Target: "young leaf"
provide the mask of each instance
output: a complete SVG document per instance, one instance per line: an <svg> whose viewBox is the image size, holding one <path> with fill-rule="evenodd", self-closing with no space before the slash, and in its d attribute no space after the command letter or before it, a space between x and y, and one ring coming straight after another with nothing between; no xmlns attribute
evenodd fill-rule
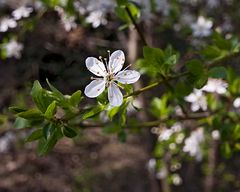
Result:
<svg viewBox="0 0 240 192"><path fill-rule="evenodd" d="M38 153L41 155L46 155L49 151L53 149L53 148L57 142L62 136L61 132L60 134L60 129L57 128L59 127L53 127L55 128L47 140L44 138L40 139L38 145Z"/></svg>
<svg viewBox="0 0 240 192"><path fill-rule="evenodd" d="M52 98L48 97L46 93L46 90L43 89L39 82L40 81L35 81L33 85L33 87L31 93L32 97L34 102L38 108L38 109L44 113L51 102L52 102Z"/></svg>
<svg viewBox="0 0 240 192"><path fill-rule="evenodd" d="M47 78L46 80L48 85L56 97L61 101L61 100L65 100L65 98L63 94L51 84L48 80Z"/></svg>
<svg viewBox="0 0 240 192"><path fill-rule="evenodd" d="M69 127L65 126L64 126L63 130L63 134L67 137L72 138L76 136L77 136L77 134L75 130Z"/></svg>
<svg viewBox="0 0 240 192"><path fill-rule="evenodd" d="M15 114L18 113L23 112L28 110L26 109L21 107L13 106L14 107L10 107L8 108L10 112L15 113Z"/></svg>
<svg viewBox="0 0 240 192"><path fill-rule="evenodd" d="M82 98L81 95L81 91L79 90L77 91L71 95L70 100L69 100L71 105L76 107L77 106L78 106Z"/></svg>
<svg viewBox="0 0 240 192"><path fill-rule="evenodd" d="M42 129L38 129L34 131L27 137L28 138L24 141L28 142L31 142L39 139L43 137Z"/></svg>
<svg viewBox="0 0 240 192"><path fill-rule="evenodd" d="M23 112L21 112L16 115L25 119L32 120L41 120L43 119L43 115L39 110L35 109L31 109Z"/></svg>
<svg viewBox="0 0 240 192"><path fill-rule="evenodd" d="M44 115L47 119L51 119L54 115L56 112L56 101L53 101L48 107Z"/></svg>
<svg viewBox="0 0 240 192"><path fill-rule="evenodd" d="M19 129L31 127L31 122L30 121L20 117L17 117L15 121L13 126L17 129Z"/></svg>
<svg viewBox="0 0 240 192"><path fill-rule="evenodd" d="M106 108L106 106L102 105L98 105L90 109L86 112L83 114L82 119L83 120L87 119L94 116L98 114Z"/></svg>

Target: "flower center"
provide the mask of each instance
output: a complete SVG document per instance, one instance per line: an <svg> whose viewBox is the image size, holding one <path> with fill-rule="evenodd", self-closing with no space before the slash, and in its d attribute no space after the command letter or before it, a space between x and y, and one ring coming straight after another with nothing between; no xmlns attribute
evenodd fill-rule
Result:
<svg viewBox="0 0 240 192"><path fill-rule="evenodd" d="M110 83L115 80L114 75L112 74L108 74L105 78L106 82L106 86L109 87Z"/></svg>

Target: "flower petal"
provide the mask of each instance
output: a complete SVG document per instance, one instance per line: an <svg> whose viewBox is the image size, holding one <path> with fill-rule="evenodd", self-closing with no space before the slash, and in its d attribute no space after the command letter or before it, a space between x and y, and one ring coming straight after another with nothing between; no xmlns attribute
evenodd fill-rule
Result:
<svg viewBox="0 0 240 192"><path fill-rule="evenodd" d="M93 57L88 57L85 62L86 63L86 67L89 68L87 69L97 76L106 76L107 72L106 73L106 69L103 63L97 59Z"/></svg>
<svg viewBox="0 0 240 192"><path fill-rule="evenodd" d="M95 80L94 79L91 83L86 86L84 92L87 97L92 98L99 96L105 89L105 80L99 79Z"/></svg>
<svg viewBox="0 0 240 192"><path fill-rule="evenodd" d="M116 73L121 70L124 64L125 60L125 56L123 52L124 51L118 50L114 52L110 55L109 62L109 67L108 65L110 72L115 73Z"/></svg>
<svg viewBox="0 0 240 192"><path fill-rule="evenodd" d="M132 70L127 70L123 71L120 71L116 76L116 80L121 83L126 84L131 84L136 82L140 77L140 73L136 71Z"/></svg>
<svg viewBox="0 0 240 192"><path fill-rule="evenodd" d="M109 101L112 106L120 106L122 104L123 100L123 96L120 90L116 84L115 83L111 83L108 89L108 97Z"/></svg>

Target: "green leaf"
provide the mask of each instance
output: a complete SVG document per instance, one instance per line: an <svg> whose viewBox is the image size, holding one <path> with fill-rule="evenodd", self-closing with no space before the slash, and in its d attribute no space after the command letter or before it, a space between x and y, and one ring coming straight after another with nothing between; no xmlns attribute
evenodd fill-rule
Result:
<svg viewBox="0 0 240 192"><path fill-rule="evenodd" d="M126 5L128 2L128 0L117 0L118 7L119 6Z"/></svg>
<svg viewBox="0 0 240 192"><path fill-rule="evenodd" d="M169 109L167 102L168 104L168 97L167 95L163 95L161 99L159 98L154 98L151 103L150 107L150 111L156 118L160 119L164 119L168 117L170 111L170 107Z"/></svg>
<svg viewBox="0 0 240 192"><path fill-rule="evenodd" d="M109 109L107 113L110 120L112 120L115 115L117 114L120 109L120 107L114 107L110 109L110 111Z"/></svg>
<svg viewBox="0 0 240 192"><path fill-rule="evenodd" d="M90 118L98 114L106 108L106 106L102 105L98 105L90 109L86 112L83 114L82 119L83 120Z"/></svg>
<svg viewBox="0 0 240 192"><path fill-rule="evenodd" d="M186 66L189 72L194 75L197 76L202 76L200 75L204 72L204 68L202 63L198 60L194 59L195 60L192 60L186 63Z"/></svg>
<svg viewBox="0 0 240 192"><path fill-rule="evenodd" d="M26 109L21 107L13 106L14 107L10 107L8 108L10 112L14 113L18 113L23 112L28 110Z"/></svg>
<svg viewBox="0 0 240 192"><path fill-rule="evenodd" d="M229 40L224 39L219 33L215 32L213 35L213 43L220 49L229 51L231 48L231 41Z"/></svg>
<svg viewBox="0 0 240 192"><path fill-rule="evenodd" d="M52 101L53 99L49 97L46 93L46 90L43 89L39 82L40 81L35 81L33 85L33 87L31 93L33 100L36 105L39 109L40 110L44 113L49 105Z"/></svg>
<svg viewBox="0 0 240 192"><path fill-rule="evenodd" d="M54 115L56 112L56 101L53 101L48 107L44 115L46 118L51 119Z"/></svg>
<svg viewBox="0 0 240 192"><path fill-rule="evenodd" d="M43 129L42 130L44 138L47 140L51 134L53 130L52 128L52 124L48 123L43 127Z"/></svg>
<svg viewBox="0 0 240 192"><path fill-rule="evenodd" d="M214 46L211 45L211 46L206 47L205 49L200 52L208 59L213 59L220 58L222 56L222 52L218 47Z"/></svg>
<svg viewBox="0 0 240 192"><path fill-rule="evenodd" d="M71 95L70 100L69 100L71 105L74 106L78 106L82 98L81 95L81 91L79 90L77 91Z"/></svg>
<svg viewBox="0 0 240 192"><path fill-rule="evenodd" d="M28 138L24 141L27 142L31 142L39 139L43 137L42 129L38 129L34 131L27 137Z"/></svg>
<svg viewBox="0 0 240 192"><path fill-rule="evenodd" d="M62 100L66 100L63 94L51 84L48 80L47 78L46 81L49 87L57 98L61 101Z"/></svg>
<svg viewBox="0 0 240 192"><path fill-rule="evenodd" d="M35 109L31 109L23 112L21 112L16 115L25 119L32 120L41 120L43 119L43 115L39 110Z"/></svg>
<svg viewBox="0 0 240 192"><path fill-rule="evenodd" d="M56 126L51 134L47 140L44 138L40 139L38 143L38 153L41 155L46 155L49 151L53 149L58 140L62 137L62 135L60 131L59 127Z"/></svg>
<svg viewBox="0 0 240 192"><path fill-rule="evenodd" d="M221 152L224 157L228 159L229 158L232 156L232 151L229 143L228 142L224 142L221 146Z"/></svg>
<svg viewBox="0 0 240 192"><path fill-rule="evenodd" d="M14 125L13 126L17 129L19 129L31 127L31 122L30 121L20 117L17 117L15 120Z"/></svg>
<svg viewBox="0 0 240 192"><path fill-rule="evenodd" d="M164 64L169 65L175 65L177 61L177 55L171 55L170 57L166 58L166 61L165 59Z"/></svg>
<svg viewBox="0 0 240 192"><path fill-rule="evenodd" d="M226 68L221 66L222 67L214 67L210 69L208 75L210 76L208 77L217 78L221 78L225 79L227 76L227 72Z"/></svg>
<svg viewBox="0 0 240 192"><path fill-rule="evenodd" d="M75 130L69 127L65 126L64 126L63 130L63 134L67 137L72 138L76 136L77 136L77 134Z"/></svg>

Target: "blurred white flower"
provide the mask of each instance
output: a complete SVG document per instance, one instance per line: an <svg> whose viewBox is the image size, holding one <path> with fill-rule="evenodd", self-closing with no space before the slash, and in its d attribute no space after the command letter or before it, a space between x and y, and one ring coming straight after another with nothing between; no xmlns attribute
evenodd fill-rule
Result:
<svg viewBox="0 0 240 192"><path fill-rule="evenodd" d="M174 110L177 116L178 115L179 116L183 116L184 114L181 107L178 105L174 108Z"/></svg>
<svg viewBox="0 0 240 192"><path fill-rule="evenodd" d="M125 61L125 56L123 52L124 51L118 50L109 55L109 60L107 63L107 59L103 61L101 58L101 61L96 58L92 57L88 57L85 62L86 62L86 66L88 70L97 76L99 77L97 78L92 78L93 80L91 83L86 86L84 92L87 97L94 98L100 95L105 89L107 86L108 92L108 99L112 107L113 106L119 106L122 104L123 100L123 96L118 86L117 82L124 84L131 84L136 82L140 77L140 73L136 71L132 70L127 70L127 68L121 71Z"/></svg>
<svg viewBox="0 0 240 192"><path fill-rule="evenodd" d="M167 168L165 167L161 168L156 174L156 178L161 180L162 179L166 178L168 174Z"/></svg>
<svg viewBox="0 0 240 192"><path fill-rule="evenodd" d="M212 138L215 140L219 140L220 138L220 132L217 130L213 130L211 134Z"/></svg>
<svg viewBox="0 0 240 192"><path fill-rule="evenodd" d="M233 105L235 108L239 108L240 106L240 97L238 97L233 101Z"/></svg>
<svg viewBox="0 0 240 192"><path fill-rule="evenodd" d="M206 98L202 91L203 90L195 89L194 88L193 92L184 98L185 100L186 101L191 103L191 110L194 112L198 111L199 109L203 109L201 110L206 111L207 109L207 103Z"/></svg>
<svg viewBox="0 0 240 192"><path fill-rule="evenodd" d="M65 16L61 18L62 23L64 27L67 32L71 31L71 30L76 28L77 26L76 21L75 23L75 18L76 17L72 16L65 15Z"/></svg>
<svg viewBox="0 0 240 192"><path fill-rule="evenodd" d="M179 174L173 174L172 177L172 181L174 185L178 186L182 184L182 179Z"/></svg>
<svg viewBox="0 0 240 192"><path fill-rule="evenodd" d="M10 28L15 28L17 25L17 23L14 19L10 18L6 18L8 17L1 19L0 24L0 32L5 32Z"/></svg>
<svg viewBox="0 0 240 192"><path fill-rule="evenodd" d="M179 133L176 138L176 142L177 144L181 144L183 141L185 136L184 133Z"/></svg>
<svg viewBox="0 0 240 192"><path fill-rule="evenodd" d="M18 8L12 12L12 16L16 19L14 20L20 20L18 19L29 17L32 12L33 12L33 8L24 6L22 6Z"/></svg>
<svg viewBox="0 0 240 192"><path fill-rule="evenodd" d="M16 40L12 39L7 43L2 46L6 49L6 52L8 58L14 57L18 59L21 57L21 52L23 49L23 44L17 42Z"/></svg>
<svg viewBox="0 0 240 192"><path fill-rule="evenodd" d="M223 94L227 92L227 89L228 85L224 80L220 79L209 78L207 83L202 89L202 90L207 92L214 93L214 92L219 94Z"/></svg>
<svg viewBox="0 0 240 192"><path fill-rule="evenodd" d="M196 23L191 24L191 27L193 31L193 36L198 37L205 37L210 35L212 31L211 29L213 25L213 22L212 21L207 19L202 16L199 16Z"/></svg>
<svg viewBox="0 0 240 192"><path fill-rule="evenodd" d="M15 139L14 135L12 133L9 133L5 134L6 135L0 137L0 153L3 153L8 151L10 147L11 142Z"/></svg>
<svg viewBox="0 0 240 192"><path fill-rule="evenodd" d="M174 133L176 132L180 132L182 129L182 124L180 122L176 122L176 123L172 125L171 129L172 129Z"/></svg>
<svg viewBox="0 0 240 192"><path fill-rule="evenodd" d="M176 144L174 143L170 143L169 146L170 151L171 150L175 150L176 148Z"/></svg>
<svg viewBox="0 0 240 192"><path fill-rule="evenodd" d="M171 164L170 169L170 170L174 172L175 171L179 170L182 166L179 162L173 164Z"/></svg>
<svg viewBox="0 0 240 192"><path fill-rule="evenodd" d="M158 141L164 141L169 140L172 134L174 133L172 129L168 129L166 128L162 130L158 138Z"/></svg>
<svg viewBox="0 0 240 192"><path fill-rule="evenodd" d="M195 157L199 162L202 158L202 152L200 146L200 145L204 140L204 133L203 128L198 128L197 130L193 131L189 137L185 139L183 150L184 152L188 152L190 156Z"/></svg>
<svg viewBox="0 0 240 192"><path fill-rule="evenodd" d="M57 11L59 16L60 16L61 22L64 27L64 29L68 32L77 27L77 25L75 21L76 17L75 19L75 16L67 15L69 14L65 13L64 9L62 7L56 6L55 9Z"/></svg>
<svg viewBox="0 0 240 192"><path fill-rule="evenodd" d="M92 27L95 28L99 27L101 25L106 25L107 23L107 21L105 17L105 13L100 10L97 10L92 12L89 14L90 15L86 17L86 22L92 24Z"/></svg>
<svg viewBox="0 0 240 192"><path fill-rule="evenodd" d="M181 123L177 122L170 128L164 127L163 126L160 130L160 132L156 132L158 135L159 133L158 141L164 141L169 140L172 135L173 134L181 131L182 130L182 126Z"/></svg>
<svg viewBox="0 0 240 192"><path fill-rule="evenodd" d="M151 158L148 162L147 164L147 168L150 173L151 171L151 173L155 171L156 165L156 159L155 158Z"/></svg>

